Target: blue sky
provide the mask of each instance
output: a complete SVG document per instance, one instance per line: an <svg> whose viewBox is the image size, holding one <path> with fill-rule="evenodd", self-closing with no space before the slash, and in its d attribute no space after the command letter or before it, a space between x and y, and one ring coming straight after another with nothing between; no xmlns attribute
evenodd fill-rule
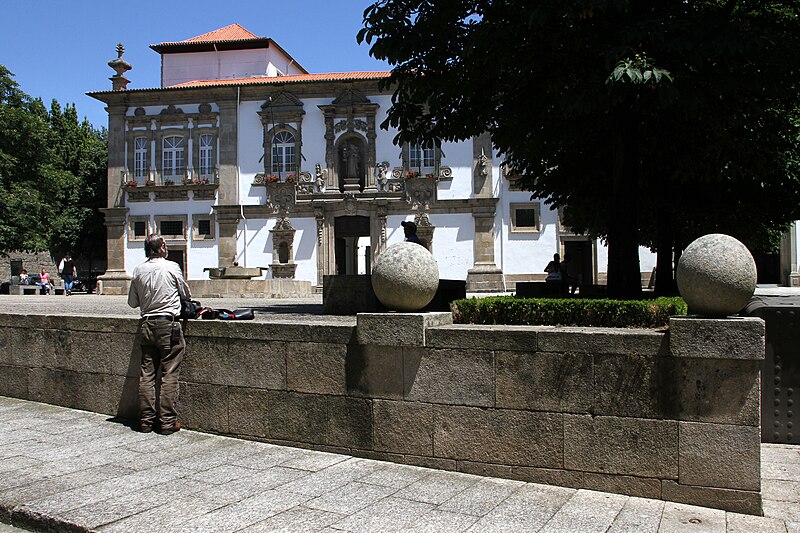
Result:
<svg viewBox="0 0 800 533"><path fill-rule="evenodd" d="M83 0L64 1L56 0L7 0L3 5L0 18L0 62L14 74L23 91L34 97L41 97L48 107L53 97L62 104L75 103L80 117L86 116L96 127L108 125L104 104L85 95L88 91L108 90L112 87L108 77L114 73L106 63L116 57L115 46L121 40L126 50L124 57L134 68L127 73L130 89L156 87L160 84L160 56L148 45L168 41L180 41L236 22L257 35L272 38L311 73L325 72L387 70L389 66L370 57L367 45L357 45L355 35L361 27L362 15L371 0L238 0L228 1L138 0L134 2Z"/></svg>

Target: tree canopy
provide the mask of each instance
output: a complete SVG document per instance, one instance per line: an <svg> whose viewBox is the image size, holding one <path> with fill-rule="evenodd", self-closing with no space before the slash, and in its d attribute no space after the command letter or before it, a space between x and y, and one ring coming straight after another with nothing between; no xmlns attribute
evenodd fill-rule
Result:
<svg viewBox="0 0 800 533"><path fill-rule="evenodd" d="M41 100L32 98L20 89L11 72L0 64L0 250L6 252L16 250L49 251L56 257L68 251L77 257L100 258L105 257L105 237L102 215L98 208L105 206L105 184L107 161L106 130L97 130L87 121L79 121L75 105L67 105L64 110L54 99L48 112Z"/></svg>
<svg viewBox="0 0 800 533"><path fill-rule="evenodd" d="M638 245L648 245L659 251L659 283L672 284L672 253L703 233L725 232L752 245L768 245L800 212L800 1L668 0L653 2L626 0L384 0L367 7L358 40L371 44L370 54L395 66L388 81L394 88L393 103L383 127L398 127L397 142L462 140L486 131L523 187L563 210L566 222L577 230L605 239L609 248L608 282L610 295L630 298L640 292Z"/></svg>

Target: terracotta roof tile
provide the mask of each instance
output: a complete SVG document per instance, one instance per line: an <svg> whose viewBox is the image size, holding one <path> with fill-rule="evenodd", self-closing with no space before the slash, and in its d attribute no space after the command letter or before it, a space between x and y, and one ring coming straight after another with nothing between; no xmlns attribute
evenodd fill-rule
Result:
<svg viewBox="0 0 800 533"><path fill-rule="evenodd" d="M180 41L174 42L163 42L153 46L162 47L166 45L187 44L214 43L259 39L264 39L247 30L238 24L231 24L231 25L208 32L201 35Z"/></svg>
<svg viewBox="0 0 800 533"><path fill-rule="evenodd" d="M196 80L167 87L172 89L177 88L202 87L209 86L244 85L274 84L291 83L337 81L364 80L377 80L389 77L391 73L388 71L368 71L366 72L348 72L313 74L306 74L283 76L273 76L269 77L265 76L241 78L235 78L219 80Z"/></svg>

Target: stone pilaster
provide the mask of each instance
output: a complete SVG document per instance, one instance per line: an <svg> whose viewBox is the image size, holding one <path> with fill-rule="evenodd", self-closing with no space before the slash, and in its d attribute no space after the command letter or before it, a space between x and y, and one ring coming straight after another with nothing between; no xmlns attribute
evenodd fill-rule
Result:
<svg viewBox="0 0 800 533"><path fill-rule="evenodd" d="M106 295L123 295L128 293L131 278L127 273L124 262L125 254L125 230L129 209L122 207L112 207L101 209L105 217L105 225L107 229L107 270L102 276L98 277L98 293ZM144 254L142 250L142 258L144 261Z"/></svg>
<svg viewBox="0 0 800 533"><path fill-rule="evenodd" d="M237 256L238 251L237 244L237 236L238 224L240 220L240 211L238 206L234 205L220 205L214 207L217 221L219 226L218 249L218 267L225 267L232 266Z"/></svg>
<svg viewBox="0 0 800 533"><path fill-rule="evenodd" d="M491 138L487 132L481 135L473 138L473 192L476 197L483 198L488 198L493 196L492 169L493 164L492 157L493 152Z"/></svg>
<svg viewBox="0 0 800 533"><path fill-rule="evenodd" d="M219 178L218 201L219 205L231 205L239 203L237 184L238 116L238 111L235 100L219 102L219 139L220 143L219 164Z"/></svg>
<svg viewBox="0 0 800 533"><path fill-rule="evenodd" d="M125 114L128 106L122 104L109 104L107 110L109 115L108 136L107 194L107 208L124 206L124 192L122 187L126 178L125 173Z"/></svg>

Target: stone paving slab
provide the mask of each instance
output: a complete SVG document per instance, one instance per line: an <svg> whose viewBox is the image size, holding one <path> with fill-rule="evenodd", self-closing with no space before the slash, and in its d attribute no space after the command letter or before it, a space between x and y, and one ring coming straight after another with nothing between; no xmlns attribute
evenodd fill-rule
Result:
<svg viewBox="0 0 800 533"><path fill-rule="evenodd" d="M766 444L761 447L765 517L751 516L657 500L470 475L229 438L185 430L170 436L137 433L124 424L102 415L9 398L0 397L0 523L0 533L20 532L22 528L54 531L147 532L335 532L370 533L400 531L423 532L559 532L800 533L800 447Z"/></svg>

